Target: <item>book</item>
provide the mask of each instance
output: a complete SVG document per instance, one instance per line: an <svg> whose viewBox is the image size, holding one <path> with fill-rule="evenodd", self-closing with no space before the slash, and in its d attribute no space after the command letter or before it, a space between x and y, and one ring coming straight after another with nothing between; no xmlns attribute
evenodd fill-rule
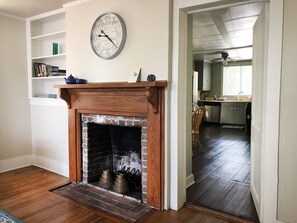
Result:
<svg viewBox="0 0 297 223"><path fill-rule="evenodd" d="M57 55L58 53L58 43L53 43L53 55Z"/></svg>
<svg viewBox="0 0 297 223"><path fill-rule="evenodd" d="M141 72L141 68L133 68L131 73L129 79L128 83L136 83L138 80Z"/></svg>

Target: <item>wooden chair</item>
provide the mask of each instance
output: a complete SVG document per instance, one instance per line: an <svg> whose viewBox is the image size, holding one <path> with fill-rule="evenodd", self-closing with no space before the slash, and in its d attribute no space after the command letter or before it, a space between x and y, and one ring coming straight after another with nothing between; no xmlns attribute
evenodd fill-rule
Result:
<svg viewBox="0 0 297 223"><path fill-rule="evenodd" d="M200 126L203 116L205 108L203 107L199 107L197 110L192 113L192 132L193 144L196 144L203 153L204 151L204 150L200 142L199 137L199 130Z"/></svg>
<svg viewBox="0 0 297 223"><path fill-rule="evenodd" d="M197 103L192 103L192 111L195 112L199 107Z"/></svg>

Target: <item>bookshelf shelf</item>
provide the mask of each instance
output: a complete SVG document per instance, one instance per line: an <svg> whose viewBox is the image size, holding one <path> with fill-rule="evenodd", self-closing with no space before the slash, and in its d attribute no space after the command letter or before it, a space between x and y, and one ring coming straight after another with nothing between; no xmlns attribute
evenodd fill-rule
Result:
<svg viewBox="0 0 297 223"><path fill-rule="evenodd" d="M61 39L65 38L65 36L66 32L63 30L61 31L59 31L47 34L35 36L31 37L31 40L36 41L46 41L50 40Z"/></svg>
<svg viewBox="0 0 297 223"><path fill-rule="evenodd" d="M50 80L52 79L55 80L53 79L62 80L60 79L64 80L65 76L50 76L48 77L32 77L32 80Z"/></svg>
<svg viewBox="0 0 297 223"><path fill-rule="evenodd" d="M54 55L47 55L35 57L32 58L32 60L36 60L51 59L57 59L59 58L64 59L66 58L66 54L64 53L60 54Z"/></svg>

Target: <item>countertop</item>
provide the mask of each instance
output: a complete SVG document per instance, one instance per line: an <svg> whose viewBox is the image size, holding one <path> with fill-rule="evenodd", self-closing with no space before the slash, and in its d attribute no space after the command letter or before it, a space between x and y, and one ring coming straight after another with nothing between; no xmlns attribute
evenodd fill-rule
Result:
<svg viewBox="0 0 297 223"><path fill-rule="evenodd" d="M216 100L212 99L214 100L198 100L198 102L210 102L225 103L236 103L234 102L239 103L249 103L252 101L250 100L245 100L247 99L243 100L226 100L228 99L220 100Z"/></svg>

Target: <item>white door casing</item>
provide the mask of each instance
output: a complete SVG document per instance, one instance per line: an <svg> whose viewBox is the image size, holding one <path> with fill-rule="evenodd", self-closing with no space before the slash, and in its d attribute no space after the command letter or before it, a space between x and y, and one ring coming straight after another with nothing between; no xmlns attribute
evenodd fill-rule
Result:
<svg viewBox="0 0 297 223"><path fill-rule="evenodd" d="M251 191L257 212L260 218L261 207L260 203L261 195L261 172L262 140L262 124L263 110L263 102L265 99L263 94L264 88L264 84L263 80L266 75L267 57L267 41L266 41L268 33L268 25L266 15L266 11L269 6L265 6L262 12L258 18L254 26L253 31L253 60L252 64L253 68L252 93L252 110L251 133Z"/></svg>
<svg viewBox="0 0 297 223"><path fill-rule="evenodd" d="M276 222L277 190L278 137L280 81L281 67L282 29L283 0L270 0L270 9L267 15L269 19L269 30L268 39L266 39L268 51L267 56L267 73L269 74L264 84L265 88L262 92L266 100L263 104L264 111L268 111L262 119L262 133L261 180L261 191L259 200L261 201L261 222L268 223ZM185 157L186 139L184 136L185 129L181 120L186 120L186 113L181 112L179 108L185 106L185 100L181 99L186 95L186 84L182 81L186 67L184 50L187 45L186 39L186 35L181 28L185 26L187 21L184 18L188 12L195 10L195 7L207 11L216 7L231 6L232 1L218 0L193 0L189 1L179 0L173 0L173 28L172 51L172 73L171 104L170 108L172 116L170 121L176 121L171 124L170 139L171 144L170 157L170 167L172 168L170 172L170 208L177 210L181 207L185 201L186 184L181 182L183 177L186 183L186 161ZM244 2L256 2L248 0Z"/></svg>

